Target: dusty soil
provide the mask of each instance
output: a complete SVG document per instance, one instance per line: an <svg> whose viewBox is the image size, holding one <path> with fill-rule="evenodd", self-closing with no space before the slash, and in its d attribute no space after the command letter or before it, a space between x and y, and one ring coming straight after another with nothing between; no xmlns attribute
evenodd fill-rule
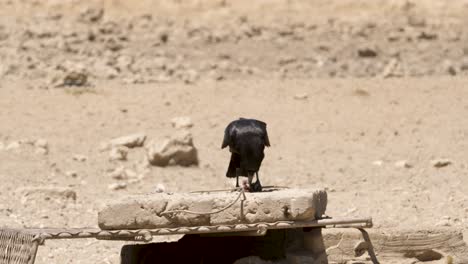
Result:
<svg viewBox="0 0 468 264"><path fill-rule="evenodd" d="M334 217L372 216L377 228L451 228L468 229L467 163L468 103L465 76L468 71L468 32L465 28L467 7L462 0L450 5L442 1L423 1L413 4L402 1L330 1L314 1L308 5L297 1L249 4L245 1L191 2L168 1L151 5L144 1L135 7L125 1L82 2L40 1L0 1L0 138L0 225L15 227L45 226L70 227L97 226L96 213L105 200L132 193L151 192L161 183L172 192L228 188L234 184L223 176L228 164L229 152L220 148L224 129L228 122L239 117L253 117L267 122L272 147L267 149L261 175L264 184L297 187L327 187L330 199L327 213ZM109 152L100 150L101 142L140 131L156 141L175 132L169 120L179 116L190 116L194 124L191 130L201 163L194 167L148 167L144 164L145 148L130 149L127 161L109 161ZM50 242L39 251L37 263L118 263L119 242L80 241ZM61 194L27 194L27 187L66 187L76 192L76 198ZM139 176L134 181L114 180L108 172L122 165ZM48 153L33 144L38 139L48 140ZM447 158L451 164L437 168L432 161ZM108 189L109 185L124 181L127 187L118 190ZM69 76L80 76L81 83Z"/></svg>

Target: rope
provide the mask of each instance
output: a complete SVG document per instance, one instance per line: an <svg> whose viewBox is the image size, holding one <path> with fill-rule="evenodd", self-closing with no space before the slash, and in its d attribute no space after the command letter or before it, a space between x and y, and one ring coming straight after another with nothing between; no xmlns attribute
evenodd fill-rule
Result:
<svg viewBox="0 0 468 264"><path fill-rule="evenodd" d="M235 200L223 208L220 209L215 211L209 212L199 212L187 210L172 210L160 213L162 215L177 213L184 213L200 215L210 215L219 213L226 210L234 205L241 197L242 196L243 197L241 201L247 200L246 199L244 189L240 188L239 190L239 194Z"/></svg>

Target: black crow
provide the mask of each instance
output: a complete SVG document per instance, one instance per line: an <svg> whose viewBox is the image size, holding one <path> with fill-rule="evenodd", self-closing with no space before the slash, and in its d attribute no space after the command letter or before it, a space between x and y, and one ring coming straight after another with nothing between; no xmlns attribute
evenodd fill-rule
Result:
<svg viewBox="0 0 468 264"><path fill-rule="evenodd" d="M264 150L265 146L269 147L270 144L266 128L266 123L258 120L241 118L231 122L226 128L222 145L222 149L228 146L231 153L231 157L226 176L230 178L236 178L236 187L239 187L238 176L247 176L249 185L251 191L261 191L262 188L259 179L258 174L264 155ZM256 174L256 182L252 184L254 174Z"/></svg>

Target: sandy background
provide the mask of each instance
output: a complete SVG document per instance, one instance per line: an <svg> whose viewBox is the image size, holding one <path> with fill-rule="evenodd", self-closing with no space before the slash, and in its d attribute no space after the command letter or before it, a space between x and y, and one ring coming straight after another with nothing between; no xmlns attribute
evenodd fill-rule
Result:
<svg viewBox="0 0 468 264"><path fill-rule="evenodd" d="M260 173L264 185L319 186L329 190L328 214L335 217L372 216L377 228L394 229L468 228L467 157L468 109L466 82L468 70L468 31L465 26L468 1L254 1L157 1L30 1L3 1L0 6L0 225L15 227L47 226L64 227L96 226L96 213L105 200L132 193L150 192L160 183L173 192L227 188L234 183L223 176L228 164L229 152L220 149L224 128L232 120L242 116L266 121L272 147L267 149ZM199 167L145 167L144 162L145 148L130 149L127 161L109 161L109 151L100 151L100 144L116 137L143 131L150 140L160 140L174 133L170 119L188 115L195 124L191 129L200 159ZM118 263L119 243L81 240L72 242L47 242L47 246L40 248L37 263ZM123 190L110 190L109 186L120 181L108 176L109 172L121 166L135 173L139 179L127 182ZM77 87L57 87L71 73L86 77L86 83ZM44 194L34 189L45 186L70 189L76 193L76 199L48 191ZM39 138L48 142L46 154L33 144ZM432 161L447 158L451 164L437 169Z"/></svg>

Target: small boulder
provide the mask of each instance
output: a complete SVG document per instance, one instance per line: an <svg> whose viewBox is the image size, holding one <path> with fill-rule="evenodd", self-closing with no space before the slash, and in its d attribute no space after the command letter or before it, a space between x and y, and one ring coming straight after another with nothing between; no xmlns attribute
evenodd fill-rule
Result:
<svg viewBox="0 0 468 264"><path fill-rule="evenodd" d="M133 134L117 138L115 138L110 141L110 145L113 146L124 146L130 148L139 147L143 146L144 143L146 139L146 135L142 133L136 133L134 134Z"/></svg>
<svg viewBox="0 0 468 264"><path fill-rule="evenodd" d="M170 165L179 165L183 166L198 165L198 153L193 143L192 135L187 131L179 131L170 138L159 142L152 142L147 149L147 157L150 164L156 166L160 166L164 167Z"/></svg>

